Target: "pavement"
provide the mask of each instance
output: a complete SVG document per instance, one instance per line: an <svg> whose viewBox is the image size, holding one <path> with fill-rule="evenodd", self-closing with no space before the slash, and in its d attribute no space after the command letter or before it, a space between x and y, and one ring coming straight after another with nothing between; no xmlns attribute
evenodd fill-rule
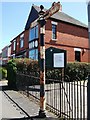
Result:
<svg viewBox="0 0 90 120"><path fill-rule="evenodd" d="M25 116L20 109L20 111L16 110L19 109L14 107L16 107L14 103L11 101L10 100L4 93L0 91L0 97L2 94L2 112L1 116L4 120L4 118L10 119L8 118L16 118L14 117L19 118L21 118Z"/></svg>
<svg viewBox="0 0 90 120"><path fill-rule="evenodd" d="M7 86L8 84L8 80L2 79L4 80L0 80L0 87Z"/></svg>
<svg viewBox="0 0 90 120"><path fill-rule="evenodd" d="M0 116L1 120L7 120L5 119L9 120L13 119L14 120L19 119L28 120L26 119L35 120L59 120L59 118L52 113L48 111L46 111L46 118L39 118L38 113L39 115L39 104L34 100L30 98L29 98L25 95L24 95L17 91L13 90L6 90L2 91L1 89L0 94L0 111L1 115Z"/></svg>

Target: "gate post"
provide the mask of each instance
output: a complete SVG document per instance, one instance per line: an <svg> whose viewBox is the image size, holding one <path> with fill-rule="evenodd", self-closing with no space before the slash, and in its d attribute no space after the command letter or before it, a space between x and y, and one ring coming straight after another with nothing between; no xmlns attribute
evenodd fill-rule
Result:
<svg viewBox="0 0 90 120"><path fill-rule="evenodd" d="M87 91L87 119L90 120L90 76L89 74L88 78Z"/></svg>

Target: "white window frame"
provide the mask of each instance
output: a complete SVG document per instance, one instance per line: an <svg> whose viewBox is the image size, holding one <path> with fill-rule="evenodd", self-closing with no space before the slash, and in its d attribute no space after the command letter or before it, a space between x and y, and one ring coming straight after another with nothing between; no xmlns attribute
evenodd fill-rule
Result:
<svg viewBox="0 0 90 120"><path fill-rule="evenodd" d="M53 25L56 25L56 27L58 23L53 21L51 21L52 26ZM56 38L57 39L53 39L53 31L52 33L52 40L55 41L58 39ZM57 31L56 29L56 33L57 35Z"/></svg>
<svg viewBox="0 0 90 120"><path fill-rule="evenodd" d="M20 48L23 48L24 46L24 34L20 35Z"/></svg>
<svg viewBox="0 0 90 120"><path fill-rule="evenodd" d="M74 51L80 51L81 53L81 49L79 48L74 48Z"/></svg>
<svg viewBox="0 0 90 120"><path fill-rule="evenodd" d="M36 33L36 27L38 27L38 31L39 33L39 29L38 25L35 26L30 28L29 31L29 41L31 41L40 37L38 36L40 35L36 36L37 34L36 35L37 31ZM31 39L30 40L30 35L31 31L30 33L31 29L34 29L35 38Z"/></svg>
<svg viewBox="0 0 90 120"><path fill-rule="evenodd" d="M16 49L16 40L14 40L13 43L13 51L17 50Z"/></svg>

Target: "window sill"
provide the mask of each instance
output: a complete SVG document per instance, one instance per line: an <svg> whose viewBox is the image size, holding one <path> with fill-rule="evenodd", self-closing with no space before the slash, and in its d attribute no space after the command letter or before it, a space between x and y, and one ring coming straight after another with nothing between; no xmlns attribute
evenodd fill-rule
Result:
<svg viewBox="0 0 90 120"><path fill-rule="evenodd" d="M24 48L24 46L22 47L20 47L20 49Z"/></svg>
<svg viewBox="0 0 90 120"><path fill-rule="evenodd" d="M38 38L34 38L30 40L27 41L31 42L39 39L39 36Z"/></svg>
<svg viewBox="0 0 90 120"><path fill-rule="evenodd" d="M57 39L52 39L52 41L57 41Z"/></svg>

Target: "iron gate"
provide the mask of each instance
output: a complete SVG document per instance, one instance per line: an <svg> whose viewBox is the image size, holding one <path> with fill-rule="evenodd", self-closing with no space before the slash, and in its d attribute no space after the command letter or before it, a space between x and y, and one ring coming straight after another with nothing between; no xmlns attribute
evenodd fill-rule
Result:
<svg viewBox="0 0 90 120"><path fill-rule="evenodd" d="M49 110L53 112L57 115L62 118L87 118L87 84L88 80L81 81L78 77L73 78L73 79L72 83L70 79L67 75L62 82L62 80L60 80L46 79L46 86L45 91L47 108L49 108ZM19 74L21 73L17 74L17 81L18 89L22 89L23 87L23 91L26 91L28 96L30 95L34 97L39 100L40 96L40 92L39 77L35 77L31 75Z"/></svg>

